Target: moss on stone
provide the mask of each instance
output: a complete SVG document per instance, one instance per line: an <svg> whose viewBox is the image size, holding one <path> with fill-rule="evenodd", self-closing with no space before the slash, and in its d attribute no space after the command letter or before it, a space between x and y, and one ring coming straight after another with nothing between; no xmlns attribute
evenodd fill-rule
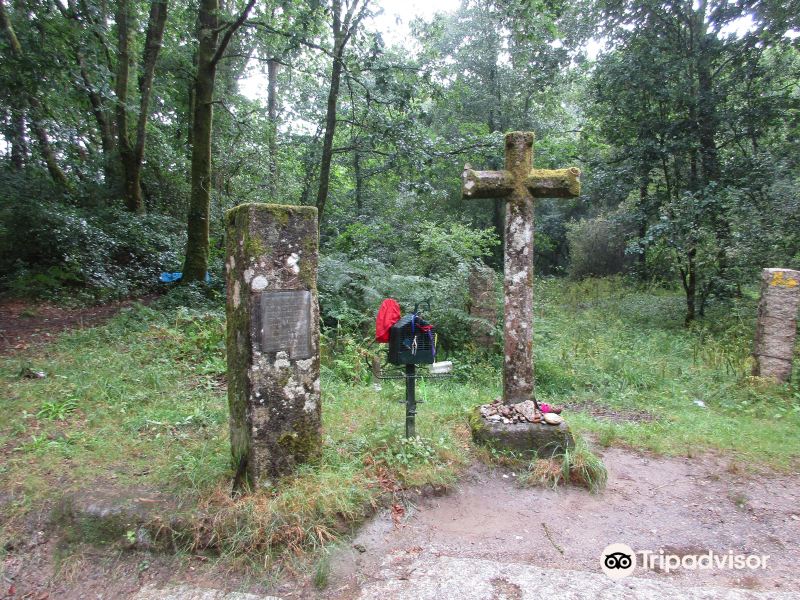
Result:
<svg viewBox="0 0 800 600"><path fill-rule="evenodd" d="M483 419L480 413L480 406L476 406L468 412L467 417L468 424L473 435L474 436L477 430L481 428Z"/></svg>
<svg viewBox="0 0 800 600"><path fill-rule="evenodd" d="M295 422L296 428L292 431L283 432L277 441L277 445L284 451L285 455L293 457L296 462L310 462L319 458L321 450L319 435L319 431L315 428L306 420L299 420Z"/></svg>
<svg viewBox="0 0 800 600"><path fill-rule="evenodd" d="M307 289L313 291L317 289L316 278L316 269L313 265L311 260L306 259L301 261L300 268L299 277Z"/></svg>
<svg viewBox="0 0 800 600"><path fill-rule="evenodd" d="M228 210L225 217L229 219L235 218L238 213L251 214L252 210L271 213L278 221L282 225L287 225L289 219L292 214L309 216L312 214L316 217L318 208L310 206L290 205L259 203L245 203L236 206Z"/></svg>
<svg viewBox="0 0 800 600"><path fill-rule="evenodd" d="M292 376L292 372L287 370L287 371L281 373L278 379L278 383L279 387L283 388L283 387L287 386Z"/></svg>
<svg viewBox="0 0 800 600"><path fill-rule="evenodd" d="M266 248L261 241L247 234L245 235L244 248L245 254L248 258L255 259L253 258L264 256L267 252Z"/></svg>
<svg viewBox="0 0 800 600"><path fill-rule="evenodd" d="M574 167L560 169L532 169L525 183L532 195L537 198L554 197L576 197L580 195L581 186L580 181L580 170Z"/></svg>

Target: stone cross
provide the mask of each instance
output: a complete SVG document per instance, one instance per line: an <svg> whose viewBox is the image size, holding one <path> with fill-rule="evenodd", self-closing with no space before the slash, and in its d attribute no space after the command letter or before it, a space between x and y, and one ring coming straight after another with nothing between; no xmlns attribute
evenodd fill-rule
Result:
<svg viewBox="0 0 800 600"><path fill-rule="evenodd" d="M580 171L576 168L545 170L532 168L533 132L512 132L505 135L505 169L500 171L476 171L466 164L462 176L463 198L505 198L507 202L504 248L504 346L503 401L506 405L532 399L534 391L533 354L533 268L534 198L575 197L580 194Z"/></svg>
<svg viewBox="0 0 800 600"><path fill-rule="evenodd" d="M800 303L800 271L787 269L768 268L762 270L761 298L759 304L754 349L755 364L753 370L754 375L772 378L780 382L790 381L797 328L797 316Z"/></svg>
<svg viewBox="0 0 800 600"><path fill-rule="evenodd" d="M319 331L317 288L318 244L317 209L310 207L257 204L244 204L231 209L226 213L227 349L227 374L232 456L236 477L233 487L270 486L277 477L291 473L298 464L314 460L321 451L321 433Z"/></svg>

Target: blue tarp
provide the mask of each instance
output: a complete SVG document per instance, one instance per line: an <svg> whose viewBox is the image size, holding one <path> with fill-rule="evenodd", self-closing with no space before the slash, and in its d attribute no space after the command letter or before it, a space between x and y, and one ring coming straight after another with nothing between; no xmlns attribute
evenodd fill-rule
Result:
<svg viewBox="0 0 800 600"><path fill-rule="evenodd" d="M182 277L182 272L162 272L159 277L159 282L167 283L179 281ZM207 272L205 276L205 282L208 283L210 282L211 278L210 274Z"/></svg>

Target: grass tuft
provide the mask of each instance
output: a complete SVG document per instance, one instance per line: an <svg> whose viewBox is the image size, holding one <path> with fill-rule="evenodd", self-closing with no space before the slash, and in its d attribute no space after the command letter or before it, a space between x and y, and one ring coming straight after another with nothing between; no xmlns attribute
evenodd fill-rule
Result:
<svg viewBox="0 0 800 600"><path fill-rule="evenodd" d="M591 493L596 494L602 491L607 483L608 475L607 470L601 459L591 452L583 438L576 437L574 448L566 449L562 455L547 459L537 459L530 463L526 472L520 478L520 482L524 485L538 484L547 486L554 489L562 484L569 483L587 488Z"/></svg>

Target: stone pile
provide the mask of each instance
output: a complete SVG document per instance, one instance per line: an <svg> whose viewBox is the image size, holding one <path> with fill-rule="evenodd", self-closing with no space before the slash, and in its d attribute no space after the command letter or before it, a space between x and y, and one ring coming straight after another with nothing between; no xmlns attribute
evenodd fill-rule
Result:
<svg viewBox="0 0 800 600"><path fill-rule="evenodd" d="M529 400L515 404L507 405L503 403L501 399L494 400L494 402L480 406L480 413L483 418L491 422L501 422L505 424L530 423L546 423L552 425L557 425L563 421L563 418L554 413L543 413L537 409L533 401Z"/></svg>

